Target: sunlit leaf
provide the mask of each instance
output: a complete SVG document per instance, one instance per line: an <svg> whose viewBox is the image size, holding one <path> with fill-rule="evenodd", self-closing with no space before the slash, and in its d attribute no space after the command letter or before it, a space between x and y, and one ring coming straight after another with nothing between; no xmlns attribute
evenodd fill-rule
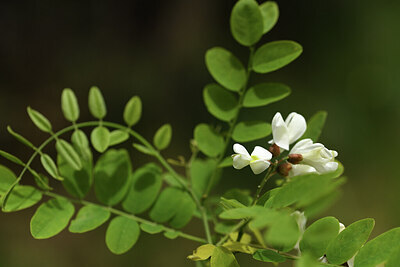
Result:
<svg viewBox="0 0 400 267"><path fill-rule="evenodd" d="M27 109L28 114L30 118L37 127L41 130L45 132L50 133L52 132L52 126L49 120L43 115L37 111L29 107Z"/></svg>
<svg viewBox="0 0 400 267"><path fill-rule="evenodd" d="M209 84L204 88L203 93L203 98L208 111L214 116L219 119L223 121L231 121L236 115L238 111L238 101L236 96L232 93L226 90L220 86L216 84Z"/></svg>
<svg viewBox="0 0 400 267"><path fill-rule="evenodd" d="M152 224L141 223L140 226L141 230L147 233L152 234L156 234L162 232L164 228L160 225Z"/></svg>
<svg viewBox="0 0 400 267"><path fill-rule="evenodd" d="M197 125L194 131L194 137L201 152L210 157L215 157L222 153L224 148L224 141L223 137L216 133L209 125L205 124L201 124Z"/></svg>
<svg viewBox="0 0 400 267"><path fill-rule="evenodd" d="M103 119L106 115L107 111L104 99L102 94L98 87L94 86L93 85L90 89L89 94L89 103L88 101L90 113L96 118L99 119Z"/></svg>
<svg viewBox="0 0 400 267"><path fill-rule="evenodd" d="M74 122L78 120L80 113L78 102L76 97L74 93L71 89L67 88L65 88L62 93L61 101L62 111L66 119L71 122Z"/></svg>
<svg viewBox="0 0 400 267"><path fill-rule="evenodd" d="M82 168L82 164L79 156L73 147L69 143L64 140L60 139L59 138L56 142L56 149L58 153L64 160L66 162L74 169L77 170L81 170Z"/></svg>
<svg viewBox="0 0 400 267"><path fill-rule="evenodd" d="M303 136L302 135L302 139L310 138L311 139L315 142L317 142L324 126L327 116L327 112L325 111L319 111L311 117L307 122L307 129Z"/></svg>
<svg viewBox="0 0 400 267"><path fill-rule="evenodd" d="M110 137L109 146L113 146L124 142L129 139L129 135L126 131L120 130L115 130L110 133Z"/></svg>
<svg viewBox="0 0 400 267"><path fill-rule="evenodd" d="M153 140L153 142L155 146L158 150L162 150L167 148L169 145L171 141L172 135L172 129L170 124L165 124L159 128L155 134Z"/></svg>
<svg viewBox="0 0 400 267"><path fill-rule="evenodd" d="M62 180L64 179L60 176L56 165L52 158L48 155L46 154L42 154L40 158L42 165L49 174L54 178L58 180Z"/></svg>
<svg viewBox="0 0 400 267"><path fill-rule="evenodd" d="M110 142L110 133L108 129L102 126L97 126L99 127L94 128L91 134L91 141L93 146L98 152L102 153L108 149Z"/></svg>
<svg viewBox="0 0 400 267"><path fill-rule="evenodd" d="M261 121L242 121L244 122L239 122L235 127L232 134L232 137L235 141L240 142L248 142L264 138L271 134L272 131L271 124Z"/></svg>
<svg viewBox="0 0 400 267"><path fill-rule="evenodd" d="M243 102L243 107L259 107L267 105L278 101L283 99L288 96L291 92L290 88L286 85L279 83L262 83L254 86L248 89L245 94Z"/></svg>
<svg viewBox="0 0 400 267"><path fill-rule="evenodd" d="M123 116L124 118L125 123L130 127L134 125L140 120L142 112L142 104L141 99L137 96L133 96L128 102L125 107Z"/></svg>
<svg viewBox="0 0 400 267"><path fill-rule="evenodd" d="M177 228L178 229L183 227L187 225L190 221L196 209L196 204L192 198L188 193L184 193L182 197L178 206L176 207L177 211L176 213L169 223L173 228Z"/></svg>
<svg viewBox="0 0 400 267"><path fill-rule="evenodd" d="M223 247L215 247L212 254L210 264L211 267L223 267L221 266L228 267L239 267L239 265L234 255L227 249Z"/></svg>
<svg viewBox="0 0 400 267"><path fill-rule="evenodd" d="M28 208L34 205L40 201L42 197L42 193L33 187L29 186L17 185L12 191L9 196L5 206L3 209L4 212L10 212L17 211Z"/></svg>
<svg viewBox="0 0 400 267"><path fill-rule="evenodd" d="M279 9L277 4L273 1L269 1L262 3L260 6L261 13L263 18L263 32L264 34L271 30L275 25L278 20L279 14Z"/></svg>
<svg viewBox="0 0 400 267"><path fill-rule="evenodd" d="M193 251L192 255L189 255L187 258L193 261L205 260L211 257L215 248L215 246L211 244L206 244L196 248L197 249Z"/></svg>
<svg viewBox="0 0 400 267"><path fill-rule="evenodd" d="M68 230L73 233L82 233L87 232L93 230L97 228L106 222L109 218L111 214L109 211L101 207L93 205L89 205L87 206L83 206L79 211L75 219L72 220Z"/></svg>
<svg viewBox="0 0 400 267"><path fill-rule="evenodd" d="M125 217L119 216L113 219L110 223L107 229L106 234L106 244L110 251L115 254L119 255L124 253L131 249L137 241L140 234L140 230L139 226L137 222Z"/></svg>

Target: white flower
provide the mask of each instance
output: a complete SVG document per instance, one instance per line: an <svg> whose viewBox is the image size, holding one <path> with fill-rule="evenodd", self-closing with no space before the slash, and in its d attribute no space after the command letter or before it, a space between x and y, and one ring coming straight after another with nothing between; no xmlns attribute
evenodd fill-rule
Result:
<svg viewBox="0 0 400 267"><path fill-rule="evenodd" d="M273 118L272 123L272 131L273 139L268 143L278 145L281 149L289 150L289 145L293 143L299 139L305 132L307 127L306 122L303 116L297 113L293 112L289 114L285 121L283 119L281 114L278 111Z"/></svg>
<svg viewBox="0 0 400 267"><path fill-rule="evenodd" d="M294 248L297 250L299 255L301 255L300 246L300 240L301 240L306 228L306 225L307 219L304 213L305 212L296 211L292 213L291 216L294 216L296 221L299 228L300 234L299 238Z"/></svg>
<svg viewBox="0 0 400 267"><path fill-rule="evenodd" d="M233 167L236 169L242 169L249 164L254 174L259 174L266 170L270 165L269 161L272 157L272 154L266 149L259 146L255 147L251 155L250 156L245 147L239 144L234 144L233 149L236 154L232 154L233 160Z"/></svg>
<svg viewBox="0 0 400 267"><path fill-rule="evenodd" d="M304 139L295 144L289 154L302 154L302 159L300 164L293 164L288 176L295 176L310 173L317 173L321 174L330 172L334 171L338 168L338 164L335 160L335 157L339 154L333 150L328 150L323 144L317 143L314 144L311 139Z"/></svg>

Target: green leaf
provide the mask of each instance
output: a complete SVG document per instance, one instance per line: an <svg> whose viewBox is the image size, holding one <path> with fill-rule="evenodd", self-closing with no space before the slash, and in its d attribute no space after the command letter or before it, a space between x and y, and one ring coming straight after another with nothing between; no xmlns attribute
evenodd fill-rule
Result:
<svg viewBox="0 0 400 267"><path fill-rule="evenodd" d="M193 251L192 255L189 255L187 258L193 261L200 261L205 260L211 257L215 248L215 246L211 244L206 244L196 248L197 249Z"/></svg>
<svg viewBox="0 0 400 267"><path fill-rule="evenodd" d="M52 159L48 154L42 154L40 158L42 164L45 169L50 175L51 176L56 179L62 181L63 179L59 174L57 167L55 163Z"/></svg>
<svg viewBox="0 0 400 267"><path fill-rule="evenodd" d="M325 217L315 222L306 229L303 235L302 239L300 243L300 249L302 252L306 252L312 255L316 258L318 258L324 255L329 244L334 238L336 238L339 233L339 222L336 218L332 217Z"/></svg>
<svg viewBox="0 0 400 267"><path fill-rule="evenodd" d="M342 194L343 193L339 190L335 190L323 196L315 201L309 205L308 205L304 211L307 218L315 218L315 217L329 208L339 199Z"/></svg>
<svg viewBox="0 0 400 267"><path fill-rule="evenodd" d="M140 226L141 230L147 233L152 234L156 234L162 232L164 228L160 225L152 224L141 223Z"/></svg>
<svg viewBox="0 0 400 267"><path fill-rule="evenodd" d="M102 126L97 126L99 127L94 128L91 134L91 141L93 146L96 150L97 151L101 153L105 152L109 146L110 142L110 133L108 129Z"/></svg>
<svg viewBox="0 0 400 267"><path fill-rule="evenodd" d="M73 133L71 137L71 141L75 148L80 154L84 160L89 161L93 160L92 159L92 153L89 146L89 141L86 135L82 130L76 129Z"/></svg>
<svg viewBox="0 0 400 267"><path fill-rule="evenodd" d="M199 159L195 159L191 164L190 169L190 175L192 184L192 188L194 192L198 198L201 198L208 188L207 188L211 178L216 168L216 161L212 159L203 160Z"/></svg>
<svg viewBox="0 0 400 267"><path fill-rule="evenodd" d="M218 168L232 167L233 165L233 158L231 156L227 156L229 157L224 158L220 163L218 166Z"/></svg>
<svg viewBox="0 0 400 267"><path fill-rule="evenodd" d="M109 146L113 146L124 142L129 139L129 135L126 131L120 130L115 130L110 133L110 137Z"/></svg>
<svg viewBox="0 0 400 267"><path fill-rule="evenodd" d="M327 116L327 112L325 111L319 111L315 114L308 120L306 132L304 134L301 139L311 138L314 142L317 142L320 136L326 120Z"/></svg>
<svg viewBox="0 0 400 267"><path fill-rule="evenodd" d="M180 234L180 232L178 231L174 231L168 230L164 232L164 236L169 239L173 239L172 240L177 238Z"/></svg>
<svg viewBox="0 0 400 267"><path fill-rule="evenodd" d="M281 255L278 253L272 250L266 249L261 249L263 250L258 250L254 253L253 258L253 259L264 262L270 262L281 263L286 261L286 258Z"/></svg>
<svg viewBox="0 0 400 267"><path fill-rule="evenodd" d="M230 90L238 92L242 89L247 79L246 75L246 71L239 59L234 56L231 52L221 47L216 47L209 49L206 53L205 58L205 62L208 70L214 79L220 84L224 87Z"/></svg>
<svg viewBox="0 0 400 267"><path fill-rule="evenodd" d="M193 216L194 213L196 209L196 204L192 198L188 193L184 193L178 206L176 207L177 211L176 213L169 223L173 228L177 228L178 229L182 228L188 224Z"/></svg>
<svg viewBox="0 0 400 267"><path fill-rule="evenodd" d="M326 264L319 262L313 258L314 257L306 253L300 257L300 259L295 262L295 267L315 267L334 266L338 266L336 265Z"/></svg>
<svg viewBox="0 0 400 267"><path fill-rule="evenodd" d="M267 105L278 101L283 99L288 96L291 92L290 88L286 85L279 83L262 83L252 87L246 91L243 102L243 106L248 108L255 107L259 107Z"/></svg>
<svg viewBox="0 0 400 267"><path fill-rule="evenodd" d="M9 153L2 150L0 150L0 156L1 156L10 161L21 166L25 166L25 162L24 164L20 159Z"/></svg>
<svg viewBox="0 0 400 267"><path fill-rule="evenodd" d="M261 121L245 121L243 122L239 122L235 127L232 134L232 137L235 141L240 142L247 142L256 140L264 138L270 135L272 131L271 125L268 123Z"/></svg>
<svg viewBox="0 0 400 267"><path fill-rule="evenodd" d="M137 96L133 96L128 102L125 107L123 116L126 123L129 127L131 127L137 123L140 120L142 112L142 104L141 99Z"/></svg>
<svg viewBox="0 0 400 267"><path fill-rule="evenodd" d="M374 267L379 265L383 263L391 257L400 247L400 227L389 230L386 232L371 240L362 247L358 253L355 258L355 266L368 267ZM397 266L396 264L391 266ZM390 259L388 263L391 261Z"/></svg>
<svg viewBox="0 0 400 267"><path fill-rule="evenodd" d="M37 127L44 132L50 133L52 132L52 128L51 124L47 118L43 115L37 111L29 107L27 109L28 114L30 118Z"/></svg>
<svg viewBox="0 0 400 267"><path fill-rule="evenodd" d="M11 186L16 180L16 176L15 175L11 170L6 167L2 165L0 165L0 196L6 193Z"/></svg>
<svg viewBox="0 0 400 267"><path fill-rule="evenodd" d="M263 34L267 33L269 31L274 27L278 20L279 14L279 9L277 4L273 1L267 1L260 5L260 8L263 19Z"/></svg>
<svg viewBox="0 0 400 267"><path fill-rule="evenodd" d="M79 156L72 146L67 142L65 140L59 139L56 142L56 149L58 153L73 169L77 170L81 170L82 168L82 164Z"/></svg>
<svg viewBox="0 0 400 267"><path fill-rule="evenodd" d="M90 113L96 118L99 119L103 119L106 115L107 111L104 99L102 94L98 87L94 86L93 85L90 89L89 94L89 103L88 101Z"/></svg>
<svg viewBox="0 0 400 267"><path fill-rule="evenodd" d="M52 190L52 189L49 185L49 178L43 174L38 174L36 171L32 170L31 171L31 172L33 175L36 185L41 189L47 191Z"/></svg>
<svg viewBox="0 0 400 267"><path fill-rule="evenodd" d="M329 245L327 249L326 254L328 261L333 264L342 264L352 258L367 240L373 228L375 223L373 219L368 218L353 223L341 232Z"/></svg>
<svg viewBox="0 0 400 267"><path fill-rule="evenodd" d="M291 41L275 41L266 44L257 49L254 55L253 60L253 70L258 73L266 73L274 71L281 68L285 66L297 58L302 52L302 47L298 43Z"/></svg>
<svg viewBox="0 0 400 267"><path fill-rule="evenodd" d="M204 89L203 94L203 98L206 106L209 112L214 116L219 119L223 121L231 121L236 115L238 111L238 101L236 96L232 93L226 90L220 86L216 84L208 84Z"/></svg>
<svg viewBox="0 0 400 267"><path fill-rule="evenodd" d="M82 207L79 211L75 219L72 220L68 230L73 233L82 233L90 231L96 229L107 221L111 215L109 211L101 207L93 205L88 205Z"/></svg>
<svg viewBox="0 0 400 267"><path fill-rule="evenodd" d="M107 229L106 234L106 244L110 251L115 254L119 255L124 253L131 249L138 239L140 234L140 230L139 226L137 222L125 217L119 216L113 219L110 223Z"/></svg>
<svg viewBox="0 0 400 267"><path fill-rule="evenodd" d="M118 204L126 195L128 188L128 183L131 172L131 163L128 152L124 149L117 150L111 149L101 156L97 162L94 171L94 175L95 193L98 200L104 204L111 206Z"/></svg>
<svg viewBox="0 0 400 267"><path fill-rule="evenodd" d="M15 138L20 142L25 145L35 150L36 148L31 142L21 135L13 131L11 127L9 126L7 126L7 131Z"/></svg>
<svg viewBox="0 0 400 267"><path fill-rule="evenodd" d="M286 252L292 250L296 244L300 236L300 231L295 218L287 213L281 213L280 216L276 217L272 224L266 233L264 237L268 244L272 247L280 251Z"/></svg>
<svg viewBox="0 0 400 267"><path fill-rule="evenodd" d="M246 207L238 208L227 210L223 212L219 215L220 218L225 219L242 219L247 218L254 217L260 214L261 213L267 212L268 210L262 207L258 206L252 206L250 207Z"/></svg>
<svg viewBox="0 0 400 267"><path fill-rule="evenodd" d="M80 113L78 102L76 97L73 91L69 88L65 88L62 93L61 101L62 109L64 116L68 121L73 122L77 121L79 117Z"/></svg>
<svg viewBox="0 0 400 267"><path fill-rule="evenodd" d="M63 185L67 192L73 196L82 199L86 196L89 191L93 181L92 164L90 161L82 161L83 166L81 170L76 170L69 165L62 157L58 157L57 161L60 174L64 179L63 181Z"/></svg>
<svg viewBox="0 0 400 267"><path fill-rule="evenodd" d="M169 187L163 190L150 212L149 215L152 220L159 223L163 223L169 221L178 212L176 208L182 200L184 192L177 188Z"/></svg>
<svg viewBox="0 0 400 267"><path fill-rule="evenodd" d="M227 199L234 199L246 206L250 206L252 204L253 200L254 199L250 196L251 192L249 190L234 188L232 188L223 194L223 197Z"/></svg>
<svg viewBox="0 0 400 267"><path fill-rule="evenodd" d="M154 155L155 153L156 152L150 149L145 146L144 146L140 144L134 143L132 144L134 148L138 150L140 152L147 155Z"/></svg>
<svg viewBox="0 0 400 267"><path fill-rule="evenodd" d="M158 150L162 150L167 148L169 145L171 141L172 135L172 129L170 124L165 124L159 128L155 134L153 140L153 142L155 146Z"/></svg>
<svg viewBox="0 0 400 267"><path fill-rule="evenodd" d="M221 197L220 200L220 205L224 210L228 210L240 208L247 208L246 206L237 200L235 199L227 199L223 197Z"/></svg>
<svg viewBox="0 0 400 267"><path fill-rule="evenodd" d="M239 267L239 265L235 258L235 256L227 249L223 247L215 247L212 254L210 262L210 266L213 267L223 267L221 266L228 267ZM244 0L239 0L242 1Z"/></svg>
<svg viewBox="0 0 400 267"><path fill-rule="evenodd" d="M256 1L252 0L240 0L234 6L231 14L230 21L231 31L233 36L239 44L246 46L251 46L259 41L263 34L264 28L263 15L262 17L261 11Z"/></svg>
<svg viewBox="0 0 400 267"><path fill-rule="evenodd" d="M226 221L224 222L220 222L216 224L214 229L216 233L218 233L224 235L231 233L234 229L236 227L237 223L236 221Z"/></svg>
<svg viewBox="0 0 400 267"><path fill-rule="evenodd" d="M32 206L39 202L41 200L42 196L41 192L31 186L27 186L17 185L11 192L9 196L5 206L3 209L4 212L12 212L21 210Z"/></svg>
<svg viewBox="0 0 400 267"><path fill-rule="evenodd" d="M132 176L132 180L129 186L129 190L127 195L125 199L122 204L123 208L127 211L131 213L136 214L141 213L150 208L156 199L161 188L162 184L162 170L155 163L150 163L136 170Z"/></svg>
<svg viewBox="0 0 400 267"><path fill-rule="evenodd" d="M33 237L37 239L44 239L49 238L56 235L64 229L68 224L75 211L74 205L66 199L62 198L54 198L40 205L33 216L30 223L30 230Z"/></svg>
<svg viewBox="0 0 400 267"><path fill-rule="evenodd" d="M394 250L391 254L384 266L387 267L397 267L399 262L400 262L400 246L399 244L395 250L394 248Z"/></svg>
<svg viewBox="0 0 400 267"><path fill-rule="evenodd" d="M224 145L225 146L223 137L216 133L209 125L205 124L201 124L197 125L194 131L194 138L197 143L199 150L209 157L216 157L222 153L224 149Z"/></svg>

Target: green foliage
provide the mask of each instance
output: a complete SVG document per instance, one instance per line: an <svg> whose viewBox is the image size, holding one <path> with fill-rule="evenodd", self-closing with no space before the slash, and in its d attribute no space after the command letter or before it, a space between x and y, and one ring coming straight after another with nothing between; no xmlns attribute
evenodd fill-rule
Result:
<svg viewBox="0 0 400 267"><path fill-rule="evenodd" d="M138 239L140 234L140 230L139 226L137 222L126 217L118 216L113 219L110 223L107 229L106 234L106 244L112 253L119 255L124 253L131 249Z"/></svg>
<svg viewBox="0 0 400 267"><path fill-rule="evenodd" d="M78 120L80 113L78 102L76 97L74 93L71 89L67 88L63 90L61 98L61 105L64 116L67 120L71 122L75 122Z"/></svg>
<svg viewBox="0 0 400 267"><path fill-rule="evenodd" d="M211 179L217 166L216 167L217 162L216 161L212 159L204 160L197 159L191 163L190 174L192 186L194 192L200 199L204 194L207 190Z"/></svg>
<svg viewBox="0 0 400 267"><path fill-rule="evenodd" d="M264 138L271 134L272 130L271 125L268 123L261 121L243 121L239 123L238 123L234 129L233 132L232 137L235 141L240 142L247 142L256 140Z"/></svg>
<svg viewBox="0 0 400 267"><path fill-rule="evenodd" d="M319 111L310 118L307 124L307 129L303 136L302 135L302 139L309 138L313 140L315 142L317 142L322 132L323 127L324 127L327 116L327 112L325 111Z"/></svg>
<svg viewBox="0 0 400 267"><path fill-rule="evenodd" d="M91 134L91 141L93 146L98 152L102 153L106 151L110 144L110 134L109 130L105 127L101 126L99 126L94 129L93 130Z"/></svg>
<svg viewBox="0 0 400 267"><path fill-rule="evenodd" d="M176 206L177 211L176 213L169 223L172 227L177 228L177 229L182 228L187 225L190 221L196 209L196 205L194 201L188 193L183 193L183 195L177 207Z"/></svg>
<svg viewBox="0 0 400 267"><path fill-rule="evenodd" d="M155 134L153 140L154 145L158 150L162 150L167 148L169 145L171 141L172 135L172 128L170 124L165 124L159 128Z"/></svg>
<svg viewBox="0 0 400 267"><path fill-rule="evenodd" d="M82 164L79 156L72 146L72 145L65 141L65 140L60 139L56 141L56 149L58 153L63 159L66 162L75 170L81 170L82 168Z"/></svg>
<svg viewBox="0 0 400 267"><path fill-rule="evenodd" d="M224 148L224 141L223 137L216 133L209 125L205 124L200 124L198 125L197 125L194 131L194 138L197 143L199 150L209 157L215 157L221 154Z"/></svg>
<svg viewBox="0 0 400 267"><path fill-rule="evenodd" d="M285 66L297 58L302 52L302 47L298 43L291 41L275 41L266 44L257 49L254 55L253 64L253 70L258 73L268 73L279 69Z"/></svg>
<svg viewBox="0 0 400 267"><path fill-rule="evenodd" d="M226 90L222 87L216 84L209 84L204 88L203 93L203 98L208 111L215 117L223 121L231 121L236 115L238 111L238 100L236 96L232 93Z"/></svg>
<svg viewBox="0 0 400 267"><path fill-rule="evenodd" d="M124 142L129 139L129 135L126 131L120 130L115 130L110 133L109 142L109 146L113 146Z"/></svg>
<svg viewBox="0 0 400 267"><path fill-rule="evenodd" d="M254 253L253 257L254 259L259 261L268 262L281 263L286 261L286 258L281 255L278 253L272 250L266 249L261 249L263 250L258 250Z"/></svg>
<svg viewBox="0 0 400 267"><path fill-rule="evenodd" d="M180 189L172 187L167 187L169 188L164 189L161 193L150 212L149 215L152 220L159 223L163 223L168 221L174 217L178 212L177 208L181 202L184 196L184 192Z"/></svg>
<svg viewBox="0 0 400 267"><path fill-rule="evenodd" d="M29 186L17 185L10 194L6 203L6 204L3 209L4 212L12 212L22 210L30 207L36 204L42 199L42 195L40 191L31 186Z"/></svg>
<svg viewBox="0 0 400 267"><path fill-rule="evenodd" d="M155 234L159 233L163 231L163 227L161 225L149 224L143 223L141 224L140 225L140 229L145 232L151 234Z"/></svg>
<svg viewBox="0 0 400 267"><path fill-rule="evenodd" d="M124 118L125 123L130 127L134 125L140 120L142 112L142 103L140 97L136 96L133 96L128 102L125 107L123 116Z"/></svg>
<svg viewBox="0 0 400 267"><path fill-rule="evenodd" d="M38 128L44 132L51 133L52 131L52 126L49 120L43 115L39 112L29 107L28 106L27 111L29 116L32 121Z"/></svg>
<svg viewBox="0 0 400 267"><path fill-rule="evenodd" d="M89 95L89 103L88 101L90 111L93 116L98 119L102 119L106 116L107 112L107 111L104 99L102 94L98 87L94 86L90 88Z"/></svg>
<svg viewBox="0 0 400 267"><path fill-rule="evenodd" d="M9 188L16 180L15 174L9 169L6 167L2 165L0 165L0 196L7 192L7 191Z"/></svg>
<svg viewBox="0 0 400 267"><path fill-rule="evenodd" d="M60 176L56 165L52 158L48 155L46 154L42 154L40 158L42 165L49 174L54 178L58 180L63 180L63 177Z"/></svg>
<svg viewBox="0 0 400 267"><path fill-rule="evenodd" d="M56 235L64 229L68 224L70 220L74 213L75 209L71 202L63 198L54 198L40 205L31 219L30 228L32 236L37 239L44 239L49 238Z"/></svg>
<svg viewBox="0 0 400 267"><path fill-rule="evenodd" d="M279 14L279 9L277 4L273 1L266 1L260 5L260 9L263 19L263 34L267 33L269 31L274 27L278 20Z"/></svg>
<svg viewBox="0 0 400 267"><path fill-rule="evenodd" d="M223 266L230 267L239 267L239 265L234 256L229 250L223 247L215 247L211 256L210 265L212 267L219 267Z"/></svg>
<svg viewBox="0 0 400 267"><path fill-rule="evenodd" d="M92 205L88 205L81 208L78 213L75 219L72 220L68 230L73 233L82 233L87 232L93 230L97 228L103 224L109 219L111 215L109 211L101 207Z"/></svg>
<svg viewBox="0 0 400 267"><path fill-rule="evenodd" d="M76 150L77 150L84 160L89 161L93 160L92 159L92 153L89 146L89 141L85 133L81 130L78 129L74 131L71 137L71 141Z"/></svg>
<svg viewBox="0 0 400 267"><path fill-rule="evenodd" d="M244 97L243 106L251 108L252 107L259 107L264 106L278 101L288 96L291 92L290 88L284 84L276 83L262 83L249 88Z"/></svg>

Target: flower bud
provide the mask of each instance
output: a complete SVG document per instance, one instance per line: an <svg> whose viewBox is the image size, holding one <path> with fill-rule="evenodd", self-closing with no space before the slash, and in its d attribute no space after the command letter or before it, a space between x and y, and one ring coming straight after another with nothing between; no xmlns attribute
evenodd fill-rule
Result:
<svg viewBox="0 0 400 267"><path fill-rule="evenodd" d="M272 153L273 157L276 157L280 155L280 147L278 145L274 144L273 144L269 147L268 151Z"/></svg>
<svg viewBox="0 0 400 267"><path fill-rule="evenodd" d="M284 164L279 165L278 169L278 173L282 175L283 176L288 176L289 174L289 172L292 168L292 164L291 164L287 162L286 163L282 163Z"/></svg>
<svg viewBox="0 0 400 267"><path fill-rule="evenodd" d="M289 154L288 158L288 162L293 163L291 164L296 164L300 163L303 159L303 158L302 154Z"/></svg>

